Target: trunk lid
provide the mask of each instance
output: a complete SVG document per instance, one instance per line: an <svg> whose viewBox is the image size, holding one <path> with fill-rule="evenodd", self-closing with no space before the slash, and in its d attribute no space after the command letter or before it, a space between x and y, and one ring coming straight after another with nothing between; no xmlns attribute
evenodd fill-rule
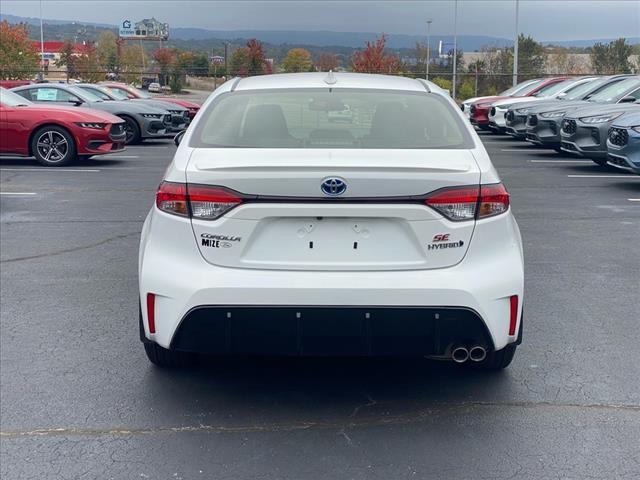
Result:
<svg viewBox="0 0 640 480"><path fill-rule="evenodd" d="M285 270L394 270L442 268L457 264L464 257L473 233L475 221L452 222L414 198L448 186L479 185L480 173L471 151L458 149L432 150L220 149L194 149L187 167L186 183L224 187L253 197L215 221L192 219L195 240L205 260L215 265L228 267ZM337 198L328 198L320 187L327 178L338 178L346 183L346 191Z"/></svg>

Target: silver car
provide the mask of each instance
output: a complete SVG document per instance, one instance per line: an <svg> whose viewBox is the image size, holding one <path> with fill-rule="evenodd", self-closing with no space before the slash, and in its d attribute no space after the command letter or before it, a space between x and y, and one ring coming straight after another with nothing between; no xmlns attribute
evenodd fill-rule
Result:
<svg viewBox="0 0 640 480"><path fill-rule="evenodd" d="M621 75L619 76L605 77L601 79L580 87L576 93L551 103L546 102L529 110L527 116L526 140L534 144L562 151L561 146L562 137L560 132L563 119L578 109L595 107L599 105L608 105L631 102L636 98L631 95L640 93L640 78L636 76ZM582 91L582 89L591 86L590 90Z"/></svg>
<svg viewBox="0 0 640 480"><path fill-rule="evenodd" d="M149 98L131 99L117 91L106 88L100 85L82 83L73 85L96 95L105 101L130 101L136 103L142 103L167 111L171 114L172 124L169 130L173 133L179 132L187 128L190 122L189 110L177 104Z"/></svg>
<svg viewBox="0 0 640 480"><path fill-rule="evenodd" d="M94 94L76 86L64 84L33 84L14 88L12 91L35 103L55 103L87 107L108 112L125 120L126 144L136 144L145 139L173 137L173 133L170 129L172 125L171 114L167 111L148 105L125 101L104 101Z"/></svg>
<svg viewBox="0 0 640 480"><path fill-rule="evenodd" d="M579 109L566 116L562 121L561 136L561 145L562 151L590 158L599 165L604 166L607 162L607 141L608 131L613 121L624 114L636 111L640 113L640 104L621 104L619 105L605 105Z"/></svg>

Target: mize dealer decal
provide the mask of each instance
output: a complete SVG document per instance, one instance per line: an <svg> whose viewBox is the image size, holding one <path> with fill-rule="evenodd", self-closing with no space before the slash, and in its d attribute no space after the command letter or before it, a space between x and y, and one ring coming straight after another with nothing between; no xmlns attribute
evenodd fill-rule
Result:
<svg viewBox="0 0 640 480"><path fill-rule="evenodd" d="M241 242L241 237L230 235L219 235L203 233L201 236L201 245L203 246L217 248L229 248L233 246L232 242Z"/></svg>
<svg viewBox="0 0 640 480"><path fill-rule="evenodd" d="M433 237L431 244L427 245L427 250L439 250L453 248L458 248L463 246L464 242L461 240L457 242L449 242L449 234L438 234Z"/></svg>

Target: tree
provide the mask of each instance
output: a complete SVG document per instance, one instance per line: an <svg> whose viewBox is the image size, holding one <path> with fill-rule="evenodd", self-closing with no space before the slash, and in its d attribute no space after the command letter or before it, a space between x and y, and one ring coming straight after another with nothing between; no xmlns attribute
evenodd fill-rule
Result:
<svg viewBox="0 0 640 480"><path fill-rule="evenodd" d="M318 70L323 72L327 72L331 70L336 70L338 66L338 60L336 55L332 53L325 53L327 52L321 54L319 58L316 66Z"/></svg>
<svg viewBox="0 0 640 480"><path fill-rule="evenodd" d="M143 48L138 45L127 45L122 48L119 64L120 62L120 72L125 82L130 83L139 80L144 70L144 66L148 64L147 58Z"/></svg>
<svg viewBox="0 0 640 480"><path fill-rule="evenodd" d="M289 73L296 72L306 72L311 71L313 66L310 52L303 48L295 48L289 50L282 64L284 71Z"/></svg>
<svg viewBox="0 0 640 480"><path fill-rule="evenodd" d="M160 69L160 76L159 80L161 85L166 85L172 67L176 61L176 56L177 56L175 51L167 48L162 48L157 50L153 53L153 57Z"/></svg>
<svg viewBox="0 0 640 480"><path fill-rule="evenodd" d="M247 43L245 47L237 48L233 53L231 57L230 68L230 74L239 76L258 75L267 73L271 73L271 66L266 60L263 48L261 43L255 39L251 39Z"/></svg>
<svg viewBox="0 0 640 480"><path fill-rule="evenodd" d="M94 83L103 79L104 77L99 66L97 51L93 45L86 45L83 52L74 58L74 65L78 76L85 81Z"/></svg>
<svg viewBox="0 0 640 480"><path fill-rule="evenodd" d="M351 58L351 64L353 72L370 73L385 73L390 74L399 72L401 64L398 57L385 54L386 35L384 34L373 43L367 41L364 50L356 51Z"/></svg>
<svg viewBox="0 0 640 480"><path fill-rule="evenodd" d="M519 80L524 80L530 78L534 78L544 73L545 61L545 54L544 47L529 36L526 37L522 34L520 34L518 40L519 53L518 58L518 76Z"/></svg>
<svg viewBox="0 0 640 480"><path fill-rule="evenodd" d="M599 74L610 74L631 73L632 67L629 58L633 52L633 47L626 43L626 38L620 38L607 44L597 43L592 47L590 55L593 70Z"/></svg>
<svg viewBox="0 0 640 480"><path fill-rule="evenodd" d="M66 79L68 83L70 78L71 77L77 77L76 67L75 46L72 41L67 39L64 42L59 53L59 59L54 62L57 67L66 67Z"/></svg>
<svg viewBox="0 0 640 480"><path fill-rule="evenodd" d="M6 21L0 22L0 78L12 80L30 78L38 69L39 55L31 41L28 38L28 32L26 24L21 24L13 26Z"/></svg>
<svg viewBox="0 0 640 480"><path fill-rule="evenodd" d="M96 42L95 47L97 61L100 66L108 72L113 72L116 70L118 61L117 54L117 38L115 34L109 30L104 30L99 36Z"/></svg>

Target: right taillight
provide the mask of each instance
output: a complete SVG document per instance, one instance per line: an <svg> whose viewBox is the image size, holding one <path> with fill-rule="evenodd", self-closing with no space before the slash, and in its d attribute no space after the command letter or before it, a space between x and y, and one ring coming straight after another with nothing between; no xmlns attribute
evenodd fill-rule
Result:
<svg viewBox="0 0 640 480"><path fill-rule="evenodd" d="M450 220L455 221L462 221L485 218L501 214L507 211L509 207L509 195L504 186L501 183L477 186L450 187L437 190L426 197L425 204L434 209Z"/></svg>
<svg viewBox="0 0 640 480"><path fill-rule="evenodd" d="M223 188L203 185L188 185L171 182L163 182L159 187L156 196L156 204L159 209L167 213L185 217L189 217L206 220L215 220L242 202L242 198L233 192Z"/></svg>

